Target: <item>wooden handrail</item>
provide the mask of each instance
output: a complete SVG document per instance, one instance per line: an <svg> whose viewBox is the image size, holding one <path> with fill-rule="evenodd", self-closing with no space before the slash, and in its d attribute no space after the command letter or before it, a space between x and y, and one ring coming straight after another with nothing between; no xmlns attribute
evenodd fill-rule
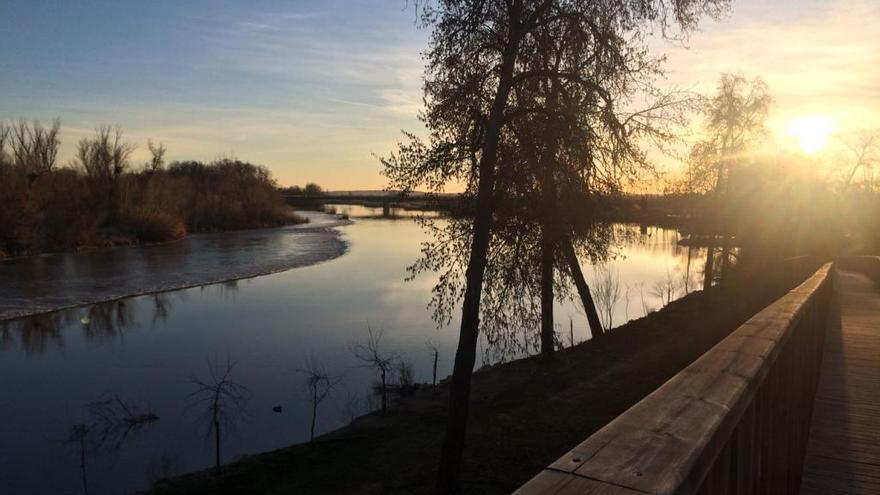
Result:
<svg viewBox="0 0 880 495"><path fill-rule="evenodd" d="M760 312L674 377L537 475L514 493L519 495L548 494L634 495L639 494L782 494L798 492L823 347L826 319L832 284L832 263L827 263L802 284Z"/></svg>

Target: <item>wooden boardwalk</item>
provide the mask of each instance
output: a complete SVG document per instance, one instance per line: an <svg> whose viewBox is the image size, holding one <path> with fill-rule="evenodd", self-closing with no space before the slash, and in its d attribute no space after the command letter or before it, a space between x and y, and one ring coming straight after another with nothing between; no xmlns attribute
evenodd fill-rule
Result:
<svg viewBox="0 0 880 495"><path fill-rule="evenodd" d="M834 289L818 390L816 395L801 490L803 495L880 494L880 293L871 279L857 272L838 271Z"/></svg>

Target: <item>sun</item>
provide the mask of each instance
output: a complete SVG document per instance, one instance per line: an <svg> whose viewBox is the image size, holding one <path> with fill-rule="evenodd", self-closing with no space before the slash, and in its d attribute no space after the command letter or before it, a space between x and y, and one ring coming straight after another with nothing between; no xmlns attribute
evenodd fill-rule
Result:
<svg viewBox="0 0 880 495"><path fill-rule="evenodd" d="M812 155L824 149L831 134L837 130L837 123L832 119L828 117L820 115L809 115L798 118L790 123L787 128L787 134L795 138L802 151L807 154Z"/></svg>

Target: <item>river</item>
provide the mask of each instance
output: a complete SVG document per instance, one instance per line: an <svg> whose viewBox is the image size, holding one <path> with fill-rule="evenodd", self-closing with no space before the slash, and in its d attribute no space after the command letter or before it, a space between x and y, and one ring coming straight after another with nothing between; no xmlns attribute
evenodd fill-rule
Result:
<svg viewBox="0 0 880 495"><path fill-rule="evenodd" d="M377 404L370 392L376 374L356 361L351 348L366 340L368 327L383 331L382 347L412 364L417 381L430 381L433 356L425 344L429 339L439 350L439 375L444 378L451 370L457 338L455 325L437 329L426 306L436 277L426 275L406 282L406 267L417 259L425 233L406 213L392 219L381 218L381 209L337 206L351 217L351 223L323 213L310 213L312 224L288 228L198 235L179 243L17 259L0 263L0 324L0 375L5 379L0 401L0 490L4 493L83 493L80 443L71 440L72 425L89 425L85 459L90 494L123 493L146 488L157 477L205 468L213 462L213 448L201 410L187 403L195 388L192 378L207 379L210 363L236 362L232 377L249 390L245 411L223 442L223 461L307 440L310 409L299 370L310 355L341 381L330 397L319 406L318 433L338 428ZM688 264L688 248L678 246L679 232L660 228L617 225L626 235L611 266L619 277L621 299L614 309L614 325L643 315L643 306L661 307L660 289L673 280L681 297L685 270L689 270L688 290L694 290L706 252L694 248ZM96 402L118 397L131 408L155 413L160 419L130 428L102 429ZM562 301L555 308L561 340L568 345L570 320L575 343L589 338L585 316L574 302ZM585 266L588 281L593 281L596 272ZM145 295L115 299L131 292ZM206 285L202 283L251 277Z"/></svg>

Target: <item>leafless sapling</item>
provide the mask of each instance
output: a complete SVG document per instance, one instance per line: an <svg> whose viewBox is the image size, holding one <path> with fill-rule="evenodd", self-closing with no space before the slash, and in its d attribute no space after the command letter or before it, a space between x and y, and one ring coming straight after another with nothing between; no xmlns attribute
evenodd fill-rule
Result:
<svg viewBox="0 0 880 495"><path fill-rule="evenodd" d="M316 420L319 405L328 397L341 380L340 377L330 375L319 361L315 355L309 355L305 360L302 368L297 369L297 372L302 374L304 379L303 385L309 395L309 399L311 407L310 443L314 443Z"/></svg>
<svg viewBox="0 0 880 495"><path fill-rule="evenodd" d="M365 366L373 368L378 371L380 377L379 390L381 397L381 411L383 415L387 412L387 394L388 390L387 381L388 375L392 370L394 364L398 357L396 353L383 351L381 347L381 341L383 334L383 330L374 331L372 327L368 327L368 336L366 342L353 346L351 350L355 358L362 362Z"/></svg>
<svg viewBox="0 0 880 495"><path fill-rule="evenodd" d="M237 363L227 358L226 363L222 364L208 361L208 375L206 380L194 376L190 381L197 389L188 396L188 409L197 408L200 412L200 419L208 424L206 435L214 434L215 443L215 468L218 475L221 470L221 433L233 429L236 422L243 416L247 416L245 405L250 396L250 392L248 388L232 380L232 373Z"/></svg>
<svg viewBox="0 0 880 495"><path fill-rule="evenodd" d="M606 264L601 266L594 271L596 279L596 304L599 308L599 312L603 320L603 326L610 331L613 325L613 318L616 305L620 297L620 287L619 274L610 266Z"/></svg>
<svg viewBox="0 0 880 495"><path fill-rule="evenodd" d="M86 465L87 447L90 429L89 425L82 423L77 423L69 427L68 431L68 435L65 440L65 444L77 445L80 464L81 480L83 488L83 494L89 495Z"/></svg>

